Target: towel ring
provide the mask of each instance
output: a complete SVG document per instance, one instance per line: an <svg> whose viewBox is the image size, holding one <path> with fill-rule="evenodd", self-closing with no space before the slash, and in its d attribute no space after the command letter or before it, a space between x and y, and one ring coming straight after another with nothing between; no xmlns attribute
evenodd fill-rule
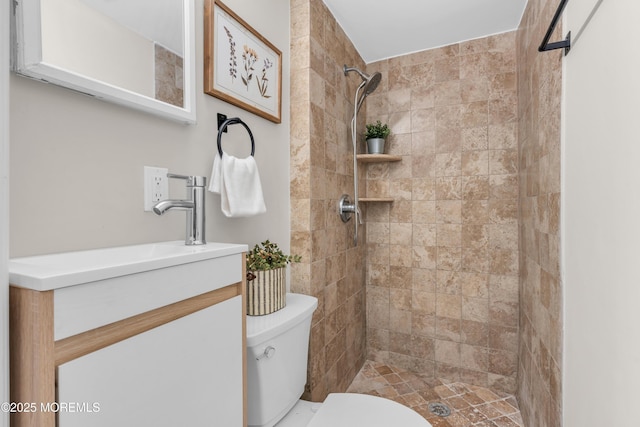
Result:
<svg viewBox="0 0 640 427"><path fill-rule="evenodd" d="M250 129L245 122L243 122L240 118L236 117L234 118L230 118L225 120L221 125L218 131L217 140L218 151L221 158L222 158L223 153L221 144L222 134L226 129L228 125L233 124L240 124L244 126L248 133L250 137L251 143L251 156L254 156L255 150L255 143L253 135Z"/></svg>

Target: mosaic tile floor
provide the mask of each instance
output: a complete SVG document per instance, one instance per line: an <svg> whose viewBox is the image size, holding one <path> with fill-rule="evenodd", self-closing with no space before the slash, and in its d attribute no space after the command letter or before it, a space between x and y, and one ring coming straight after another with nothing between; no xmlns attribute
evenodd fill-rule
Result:
<svg viewBox="0 0 640 427"><path fill-rule="evenodd" d="M523 427L523 422L515 398L505 393L491 391L487 389L458 382L448 383L441 380L426 379L417 374L375 362L367 361L354 380L347 391L374 395L392 399L413 409L430 422L433 427ZM435 402L446 404L451 410L451 414L446 417L437 416L429 411L429 404Z"/></svg>

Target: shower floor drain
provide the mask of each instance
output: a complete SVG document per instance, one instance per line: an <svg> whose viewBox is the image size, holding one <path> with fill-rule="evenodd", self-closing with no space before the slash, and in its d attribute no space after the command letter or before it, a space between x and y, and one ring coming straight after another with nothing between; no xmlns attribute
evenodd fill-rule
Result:
<svg viewBox="0 0 640 427"><path fill-rule="evenodd" d="M428 406L430 412L436 415L441 417L445 417L450 416L451 412L450 408L446 405L441 403L430 403Z"/></svg>

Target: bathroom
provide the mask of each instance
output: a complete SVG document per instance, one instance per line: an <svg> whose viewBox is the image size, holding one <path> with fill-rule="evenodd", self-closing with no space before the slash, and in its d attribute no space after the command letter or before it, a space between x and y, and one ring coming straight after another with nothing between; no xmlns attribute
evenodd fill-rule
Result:
<svg viewBox="0 0 640 427"><path fill-rule="evenodd" d="M185 218L178 213L158 217L142 210L143 166L160 166L179 174L209 175L215 144L217 112L244 118L256 135L256 155L268 209L264 216L229 220L221 214L217 198L207 195L208 241L254 243L269 237L304 260L291 268L291 290L320 298L311 333L308 398L322 400L329 392L345 390L365 360L374 360L514 393L527 426L638 426L634 409L640 372L636 311L640 228L636 220L640 202L635 187L640 148L630 140L635 133L634 95L639 93L637 54L626 46L640 37L633 18L640 9L632 0L568 2L562 34L571 29L576 44L566 57L558 51L540 53L536 50L558 4L556 0L529 0L519 27L512 32L365 65L321 0L269 1L229 0L225 3L282 51L282 123L278 125L202 93L203 1L196 1L197 124L186 126L8 73L8 4L3 4L2 131L2 272L9 257L183 239ZM394 197L395 203L364 206L366 223L357 248L351 244L353 221L345 226L334 212L339 195L351 192L348 122L357 78L340 72L344 63L384 74L381 86L366 100L361 120L387 119L394 130L391 151L404 157L397 165L369 165L359 178L366 193ZM439 109L463 113L461 105L486 103L487 127L474 122L485 119L470 111L444 135L437 127ZM408 94L420 90L419 64L430 64L444 92L422 94L417 108ZM509 67L491 73L502 77L483 90L445 91L486 74L491 67ZM168 191L179 195L184 187L175 182ZM6 312L6 288L3 284L2 312ZM419 133L420 146L413 146L412 134ZM437 243L405 244L435 238Z"/></svg>

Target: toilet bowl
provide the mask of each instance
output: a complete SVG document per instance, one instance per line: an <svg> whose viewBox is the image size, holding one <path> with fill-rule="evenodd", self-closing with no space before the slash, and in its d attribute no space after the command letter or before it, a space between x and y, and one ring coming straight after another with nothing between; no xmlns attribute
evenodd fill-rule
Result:
<svg viewBox="0 0 640 427"><path fill-rule="evenodd" d="M313 403L300 400L307 378L307 359L312 315L317 305L317 299L311 296L288 293L286 299L286 307L266 316L247 316L247 357L248 423L249 427L349 427L361 425L369 427L401 426L406 427L432 427L425 419L411 409L391 400L374 396L351 393L330 393L323 403Z"/></svg>

